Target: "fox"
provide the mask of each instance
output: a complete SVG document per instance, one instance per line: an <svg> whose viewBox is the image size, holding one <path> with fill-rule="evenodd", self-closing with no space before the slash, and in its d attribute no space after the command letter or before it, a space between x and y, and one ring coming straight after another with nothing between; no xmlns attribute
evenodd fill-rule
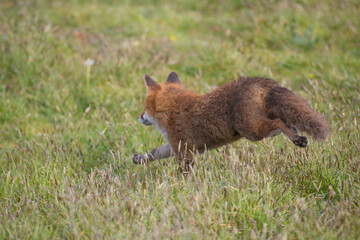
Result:
<svg viewBox="0 0 360 240"><path fill-rule="evenodd" d="M272 79L263 77L241 77L237 80L229 82L204 95L200 95L183 87L177 73L171 72L164 83L158 83L145 73L144 78L147 91L143 112L137 117L141 123L146 126L153 125L160 131L167 143L144 154L134 154L132 159L135 164L142 164L153 161L174 156L179 164L185 164L186 170L194 166L194 154L217 148L243 138L253 141L259 141L265 138L276 136L283 133L297 146L303 148L308 145L307 137L298 135L298 130L307 133L316 140L325 140L330 132L330 127L324 116L312 109L305 99L297 96L291 91L281 86Z"/></svg>

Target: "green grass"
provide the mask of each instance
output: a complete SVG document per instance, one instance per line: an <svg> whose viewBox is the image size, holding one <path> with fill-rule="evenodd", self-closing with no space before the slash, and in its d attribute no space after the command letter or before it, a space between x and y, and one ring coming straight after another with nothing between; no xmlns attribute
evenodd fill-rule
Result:
<svg viewBox="0 0 360 240"><path fill-rule="evenodd" d="M214 239L254 238L265 239L360 239L360 233L360 37L360 4L356 1L277 1L273 0L245 1L124 1L22 1L2 0L0 7L0 239L38 239L42 238L91 239L111 238L128 239ZM161 136L154 128L141 126L136 117L141 111L146 92L142 77L146 73L163 82L170 71L176 71L187 88L203 93L240 76L265 76L270 77L307 99L316 110L323 113L331 124L332 132L327 141L318 143L312 140L306 149L297 148L282 135L256 143L243 139L233 144L196 156L196 165L192 174L186 177L179 173L177 163L172 159L155 162L145 166L134 165L131 160L132 154L148 151L164 142ZM89 58L95 61L88 74L84 61Z"/></svg>

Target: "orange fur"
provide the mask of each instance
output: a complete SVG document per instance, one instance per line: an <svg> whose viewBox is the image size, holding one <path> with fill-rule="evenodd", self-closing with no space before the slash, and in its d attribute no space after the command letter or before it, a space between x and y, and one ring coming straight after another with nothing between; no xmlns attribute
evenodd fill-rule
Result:
<svg viewBox="0 0 360 240"><path fill-rule="evenodd" d="M318 139L325 139L330 130L329 126L325 118L310 107L305 100L297 96L286 88L280 87L277 83L270 79L258 77L252 78L243 78L226 84L205 95L199 95L183 88L176 73L172 72L164 84L158 84L146 74L145 79L148 92L145 102L144 112L139 116L139 120L146 125L155 125L169 143L157 149L152 150L150 154L140 155L135 154L132 160L136 163L168 157L172 152L180 163L193 164L193 153L215 148L232 142L244 137L250 140L255 141L276 135L282 132L289 137L294 144L304 148L307 144L306 137L298 136L296 128L306 132Z"/></svg>

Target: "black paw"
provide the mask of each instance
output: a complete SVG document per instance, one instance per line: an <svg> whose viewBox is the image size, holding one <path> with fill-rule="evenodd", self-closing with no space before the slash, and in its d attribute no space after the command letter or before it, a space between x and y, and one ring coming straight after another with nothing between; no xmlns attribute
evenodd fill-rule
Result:
<svg viewBox="0 0 360 240"><path fill-rule="evenodd" d="M146 159L144 155L142 155L134 154L132 159L133 161L133 163L138 164L144 164L146 163Z"/></svg>
<svg viewBox="0 0 360 240"><path fill-rule="evenodd" d="M302 147L306 147L308 142L306 137L302 136L300 136L294 141L292 142L297 146Z"/></svg>

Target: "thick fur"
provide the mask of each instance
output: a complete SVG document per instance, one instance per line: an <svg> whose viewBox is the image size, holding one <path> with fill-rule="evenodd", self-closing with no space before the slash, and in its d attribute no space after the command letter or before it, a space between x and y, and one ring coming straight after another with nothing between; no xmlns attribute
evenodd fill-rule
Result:
<svg viewBox="0 0 360 240"><path fill-rule="evenodd" d="M277 117L280 117L286 124L295 126L298 130L303 131L309 134L318 140L324 140L328 135L330 131L330 128L325 118L320 114L316 112L307 104L306 100L297 96L293 93L287 89L282 87L275 87L268 92L265 101L272 114Z"/></svg>
<svg viewBox="0 0 360 240"><path fill-rule="evenodd" d="M169 144L153 150L158 156L149 157L149 154L139 155L135 154L133 158L135 163L140 163L148 159L153 160L168 157L171 151L180 162L192 163L192 153L197 152L202 152L206 149L212 149L232 142L244 137L253 141L257 141L267 137L274 136L282 132L287 135L294 144L304 148L307 144L306 137L298 136L296 128L309 134L319 140L325 139L330 130L328 123L322 115L314 111L302 98L298 97L288 89L281 87L273 80L259 77L243 78L226 84L205 95L199 95L183 88L176 73L171 73L164 84L158 84L146 74L145 79L148 90L144 112L139 116L139 120L146 125L155 125L165 138Z"/></svg>

